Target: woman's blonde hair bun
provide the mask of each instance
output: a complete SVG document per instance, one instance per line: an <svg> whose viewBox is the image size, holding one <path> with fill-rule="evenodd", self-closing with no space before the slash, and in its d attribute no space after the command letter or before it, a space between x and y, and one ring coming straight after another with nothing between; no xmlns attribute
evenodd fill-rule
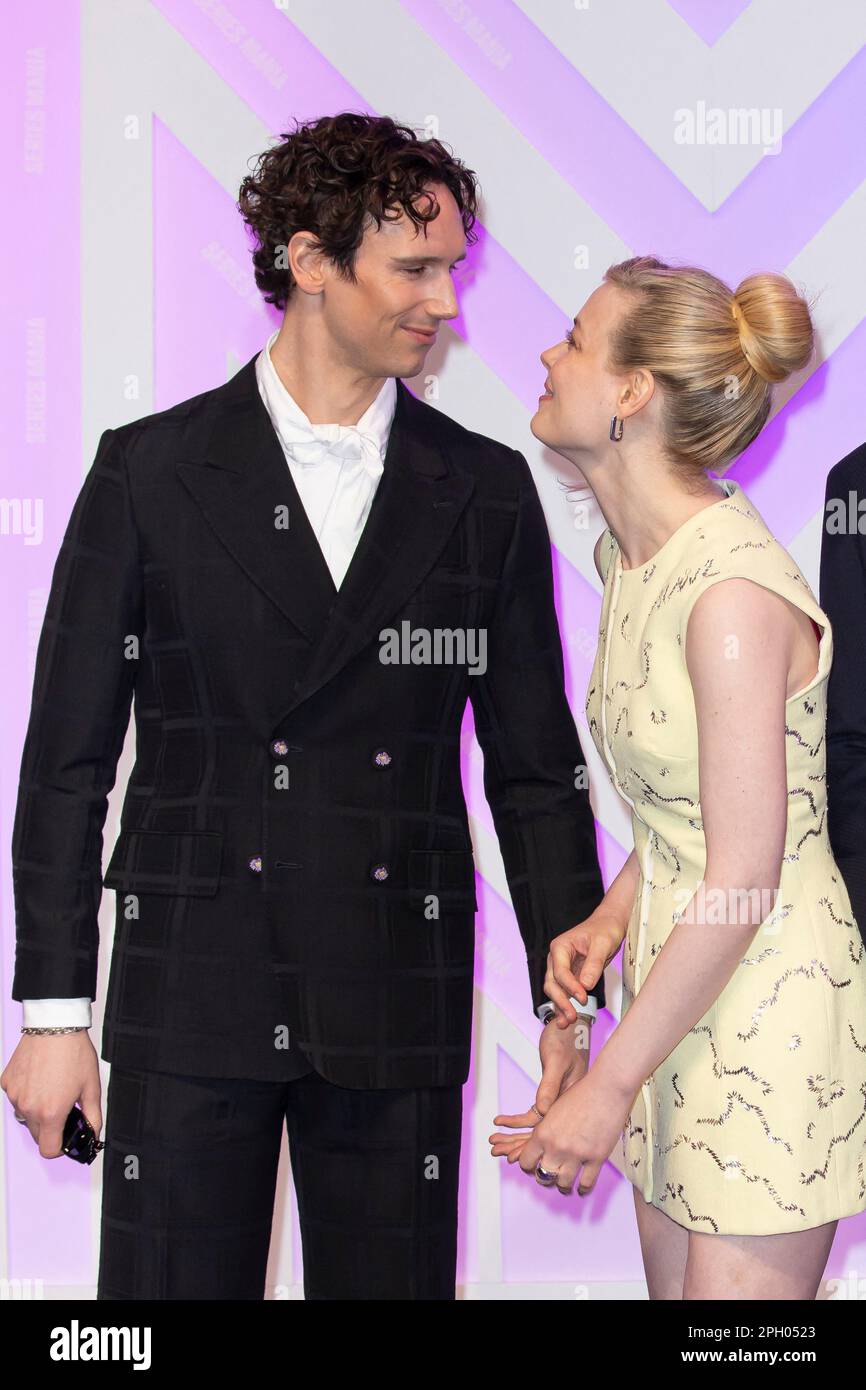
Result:
<svg viewBox="0 0 866 1390"><path fill-rule="evenodd" d="M788 278L780 274L762 273L749 276L741 282L733 296L731 309L743 354L747 362L760 377L771 384L782 381L807 364L813 352L814 334L809 307Z"/></svg>
<svg viewBox="0 0 866 1390"><path fill-rule="evenodd" d="M768 418L771 406L771 386L807 364L815 346L810 306L787 277L774 273L754 274L741 281L734 292L719 278L696 266L672 266L651 256L640 256L609 267L603 278L623 291L623 310L611 332L608 348L608 370L623 375L642 368L651 371L663 399L663 441L666 453L692 487L702 488L707 470L722 471L756 438Z"/></svg>

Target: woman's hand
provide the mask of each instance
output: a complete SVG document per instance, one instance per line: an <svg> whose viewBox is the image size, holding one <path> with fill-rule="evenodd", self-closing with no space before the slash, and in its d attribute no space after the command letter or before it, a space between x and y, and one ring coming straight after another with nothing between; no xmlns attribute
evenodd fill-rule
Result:
<svg viewBox="0 0 866 1390"><path fill-rule="evenodd" d="M542 1075L533 1106L526 1113L512 1115L501 1114L494 1116L493 1124L523 1130L533 1126L548 1112L557 1098L576 1084L586 1073L589 1064L592 1021L584 1016L572 1028L562 1031L555 1029L553 1019L542 1028L539 1045L542 1068ZM516 1161L529 1135L522 1133L513 1135L493 1134L488 1141L495 1145L493 1156L506 1156L510 1164Z"/></svg>
<svg viewBox="0 0 866 1390"><path fill-rule="evenodd" d="M529 1134L521 1136L498 1134L491 1136L493 1156L507 1155L509 1163L518 1161L524 1173L534 1173L539 1163L545 1172L556 1175L547 1183L536 1174L536 1180L543 1186L556 1186L563 1195L570 1195L579 1176L578 1194L583 1196L592 1191L603 1164L610 1155L626 1124L636 1093L627 1094L610 1079L600 1066L596 1065L556 1100L548 1112Z"/></svg>
<svg viewBox="0 0 866 1390"><path fill-rule="evenodd" d="M605 967L616 954L623 942L627 929L627 922L602 908L574 927L558 936L550 943L544 987L544 991L554 1004L557 1011L553 1026L564 1028L575 1023L578 1014L570 1002L570 995L585 1003L588 990L597 983Z"/></svg>

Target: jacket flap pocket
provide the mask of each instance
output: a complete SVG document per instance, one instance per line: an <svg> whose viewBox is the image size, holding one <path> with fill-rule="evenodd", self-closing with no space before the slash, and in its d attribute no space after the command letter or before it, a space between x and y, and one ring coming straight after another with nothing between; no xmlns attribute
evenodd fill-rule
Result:
<svg viewBox="0 0 866 1390"><path fill-rule="evenodd" d="M467 850L410 850L408 858L408 878L410 893L410 900L413 904L421 902L430 895L436 895L441 901L443 907L477 908L475 881L475 865L473 853Z"/></svg>
<svg viewBox="0 0 866 1390"><path fill-rule="evenodd" d="M113 850L103 881L104 886L136 892L188 896L214 896L219 885L223 838L222 832L165 832L146 830L122 829Z"/></svg>

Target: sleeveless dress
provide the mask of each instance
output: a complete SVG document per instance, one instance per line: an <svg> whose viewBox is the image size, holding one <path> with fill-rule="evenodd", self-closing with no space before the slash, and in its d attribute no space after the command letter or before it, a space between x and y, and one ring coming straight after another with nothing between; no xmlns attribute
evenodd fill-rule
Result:
<svg viewBox="0 0 866 1390"><path fill-rule="evenodd" d="M585 703L589 729L614 785L630 804L640 877L622 953L623 1018L681 912L702 880L707 857L699 796L697 723L692 687L685 660L686 625L693 603L710 585L735 576L748 578L784 597L808 614L823 630L815 679L786 701L788 819L779 890L727 985L704 1015L641 1086L621 1139L626 1174L646 1199L687 1229L720 1234L773 1234L810 1228L866 1209L866 955L844 882L833 857L827 833L825 762L826 693L832 658L832 628L795 562L772 534L737 482L723 480L724 497L685 521L647 564L623 572L617 542L607 529L599 553L604 585L598 646Z"/></svg>

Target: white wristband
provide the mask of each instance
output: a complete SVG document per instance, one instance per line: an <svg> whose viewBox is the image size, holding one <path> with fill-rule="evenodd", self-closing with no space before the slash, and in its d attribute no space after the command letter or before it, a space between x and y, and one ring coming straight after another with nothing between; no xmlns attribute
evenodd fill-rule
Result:
<svg viewBox="0 0 866 1390"><path fill-rule="evenodd" d="M578 1013L588 1016L593 1019L597 1018L598 1007L596 997L589 993L587 1003L583 1004L574 997L570 997L570 1001ZM555 1006L549 1001L538 1006L536 1013L540 1021L544 1022L550 1014L555 1013Z"/></svg>

